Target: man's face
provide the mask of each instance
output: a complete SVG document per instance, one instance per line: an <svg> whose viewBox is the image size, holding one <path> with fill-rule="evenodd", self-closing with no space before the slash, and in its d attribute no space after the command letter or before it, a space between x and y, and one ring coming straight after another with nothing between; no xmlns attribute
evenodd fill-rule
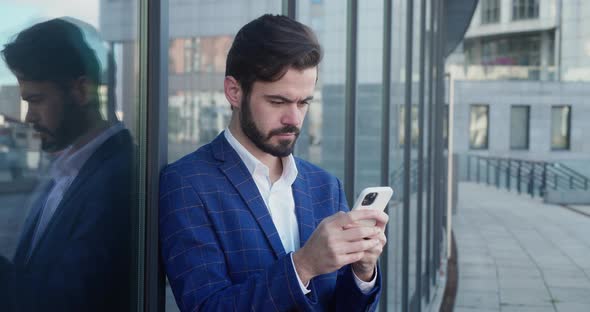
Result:
<svg viewBox="0 0 590 312"><path fill-rule="evenodd" d="M28 103L28 109L25 120L28 124L29 122L39 134L41 139L41 147L43 151L50 152L56 152L62 150L72 143L80 133L80 128L83 127L81 118L79 105L75 104L73 98L67 94L53 82L37 81L18 80L22 99Z"/></svg>
<svg viewBox="0 0 590 312"><path fill-rule="evenodd" d="M277 157L284 157L291 154L298 136L314 92L317 74L317 67L301 70L290 68L280 80L273 82L254 82L250 97L243 97L239 114L242 131L259 150Z"/></svg>

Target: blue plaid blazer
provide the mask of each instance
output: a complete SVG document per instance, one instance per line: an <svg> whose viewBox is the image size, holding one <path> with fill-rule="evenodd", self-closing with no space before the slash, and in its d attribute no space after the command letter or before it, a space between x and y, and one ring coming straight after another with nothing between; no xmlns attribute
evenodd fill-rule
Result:
<svg viewBox="0 0 590 312"><path fill-rule="evenodd" d="M290 257L285 251L267 208L248 170L222 133L210 143L165 168L161 174L160 189L160 239L162 256L168 278L179 308L183 311L357 311L375 310L380 292L380 272L375 287L369 294L362 294L354 282L350 266L345 266L336 272L315 277L310 283L311 294L304 295L300 288ZM321 220L339 211L348 211L341 183L322 169L300 159L295 159L299 174L292 187L299 227L301 246L305 243Z"/></svg>

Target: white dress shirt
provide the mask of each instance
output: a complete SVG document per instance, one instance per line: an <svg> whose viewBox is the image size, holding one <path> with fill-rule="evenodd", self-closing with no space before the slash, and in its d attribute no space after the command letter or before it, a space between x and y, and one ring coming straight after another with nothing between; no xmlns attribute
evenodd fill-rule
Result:
<svg viewBox="0 0 590 312"><path fill-rule="evenodd" d="M292 189L292 185L297 178L298 172L293 155L281 158L283 166L283 170L279 179L273 183L270 179L270 169L254 156L242 145L236 140L227 127L224 132L224 136L228 142L237 153L246 166L254 181L268 209L276 228L284 248L286 252L290 254L293 266L303 293L307 294L312 291L308 289L308 285L304 285L297 273L292 257L292 252L300 248L299 232ZM365 282L358 278L353 272L354 278L357 285L363 293L367 293L374 287L376 279L376 274L372 281Z"/></svg>
<svg viewBox="0 0 590 312"><path fill-rule="evenodd" d="M120 131L124 129L122 123L116 123L102 132L77 151L72 152L72 146L65 149L55 160L50 167L49 174L54 183L42 210L42 215L40 220L44 220L43 226L37 227L35 233L31 250L33 250L37 242L43 233L61 201L65 193L78 174L81 168L97 149L101 145L108 139Z"/></svg>

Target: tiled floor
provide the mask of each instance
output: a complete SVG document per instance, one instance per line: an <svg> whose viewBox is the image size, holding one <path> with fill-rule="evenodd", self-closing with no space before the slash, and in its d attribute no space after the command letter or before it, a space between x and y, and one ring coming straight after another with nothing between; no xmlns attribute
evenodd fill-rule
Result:
<svg viewBox="0 0 590 312"><path fill-rule="evenodd" d="M527 196L472 183L461 183L459 187L459 201L457 214L454 218L453 226L458 246L459 284L455 307L456 312L510 312L514 311L525 312L529 311L542 312L590 312L590 218L554 205L545 205L538 199L532 199Z"/></svg>

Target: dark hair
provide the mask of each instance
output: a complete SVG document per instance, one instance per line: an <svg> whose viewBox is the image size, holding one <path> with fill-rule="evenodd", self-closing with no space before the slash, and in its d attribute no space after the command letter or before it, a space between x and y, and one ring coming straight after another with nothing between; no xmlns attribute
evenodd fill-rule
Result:
<svg viewBox="0 0 590 312"><path fill-rule="evenodd" d="M286 16L266 14L248 23L239 30L228 53L225 75L234 77L240 84L245 96L249 96L254 81L275 81L280 79L290 67L301 70L317 66L321 60L322 56L321 46L312 30L308 27Z"/></svg>
<svg viewBox="0 0 590 312"><path fill-rule="evenodd" d="M101 74L100 65L94 50L88 45L80 28L71 22L59 18L36 24L20 32L13 41L5 45L2 54L8 67L23 80L38 81L50 81L62 86L81 76L85 76L95 83L99 83Z"/></svg>

